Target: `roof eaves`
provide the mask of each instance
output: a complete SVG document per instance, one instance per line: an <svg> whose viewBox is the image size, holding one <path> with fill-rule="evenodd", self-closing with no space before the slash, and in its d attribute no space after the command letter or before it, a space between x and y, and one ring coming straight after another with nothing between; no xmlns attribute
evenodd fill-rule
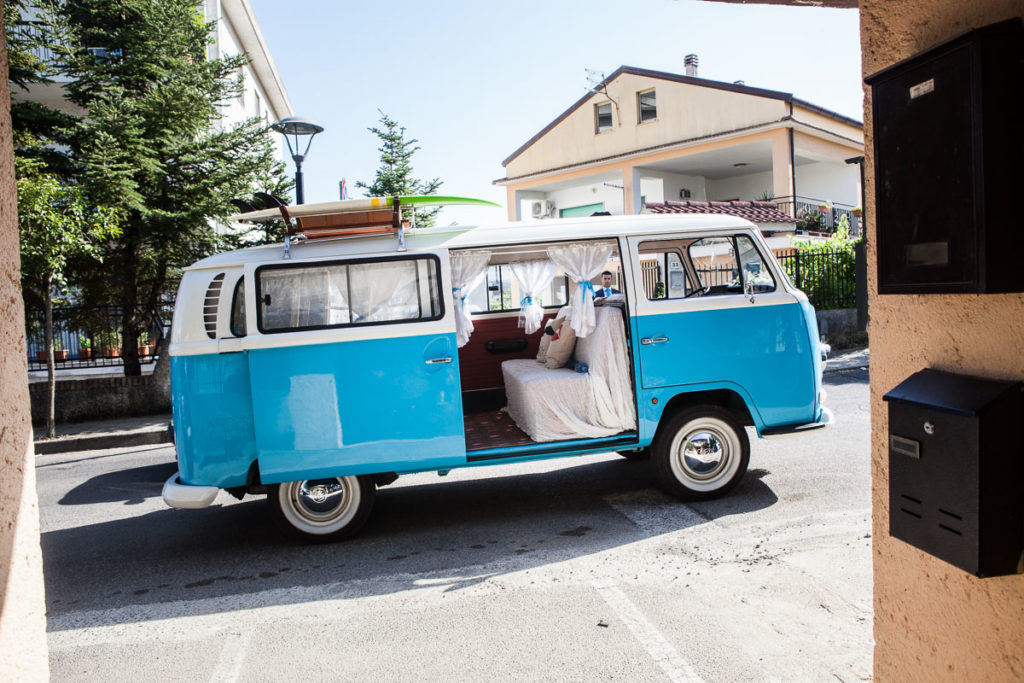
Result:
<svg viewBox="0 0 1024 683"><path fill-rule="evenodd" d="M502 161L503 168L512 161L575 111L600 90L624 73L645 77L717 89L755 96L781 100L788 102L793 99L793 95L788 93L716 81L623 65L618 68L587 93L579 99L541 130L517 149L508 157Z"/></svg>
<svg viewBox="0 0 1024 683"><path fill-rule="evenodd" d="M822 107L805 100L793 97L793 104L801 107L810 111L849 125L863 129L863 122Z"/></svg>
<svg viewBox="0 0 1024 683"><path fill-rule="evenodd" d="M750 132L759 129L771 129L792 120L786 116L776 121L767 121L739 128L682 140L678 140L598 158L533 172L517 176L494 179L491 184L501 185L520 180L528 179L578 168L603 164L608 162L640 156L649 153L677 146L683 146L719 138L725 138ZM838 136L830 131L825 131L830 134ZM800 124L805 126L814 127L807 124Z"/></svg>
<svg viewBox="0 0 1024 683"><path fill-rule="evenodd" d="M622 73L626 67L620 67L607 77L591 91L589 91L522 145L518 148L508 157L502 161L502 166L504 167L556 126L564 120L581 106L597 92L594 92L605 86Z"/></svg>

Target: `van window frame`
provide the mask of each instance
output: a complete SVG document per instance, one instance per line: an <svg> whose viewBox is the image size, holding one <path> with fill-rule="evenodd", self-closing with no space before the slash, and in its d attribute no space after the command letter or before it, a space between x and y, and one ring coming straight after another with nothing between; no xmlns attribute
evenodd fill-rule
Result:
<svg viewBox="0 0 1024 683"><path fill-rule="evenodd" d="M235 286L232 290L232 297L228 320L229 331L234 338L241 338L248 335L247 326L247 321L245 315L245 288L244 286L245 278L244 273L237 281ZM242 319L242 328L240 332L235 326L235 322L237 310L240 302L243 314ZM238 295L241 290L241 296Z"/></svg>
<svg viewBox="0 0 1024 683"><path fill-rule="evenodd" d="M443 294L441 260L437 254L419 252L403 256L368 257L351 259L332 259L291 263L280 263L261 265L254 270L254 280L257 328L261 334L281 334L322 330L353 329L377 326L417 324L442 320L446 315L445 298ZM322 267L323 266L348 266L375 263L412 261L427 260L433 263L436 282L438 309L437 315L428 317L407 318L396 320L300 326L265 330L263 323L263 297L261 275L263 271ZM421 291L422 282L417 268L417 291ZM422 300L419 305L422 311Z"/></svg>
<svg viewBox="0 0 1024 683"><path fill-rule="evenodd" d="M580 243L601 242L615 242L614 252L619 257L621 277L619 281L620 289L625 286L626 275L622 261L624 257L623 243L618 234L608 236L590 236L574 238L565 238L541 240L534 242L496 242L480 247L462 247L452 248L449 253L456 253L478 248L497 249L508 247L543 246ZM557 310L569 304L572 294L573 280L563 273L562 277L566 278L566 303L559 305L547 305L541 307L546 310ZM520 306L510 309L478 311L471 312L472 316L496 315L514 313L520 311Z"/></svg>

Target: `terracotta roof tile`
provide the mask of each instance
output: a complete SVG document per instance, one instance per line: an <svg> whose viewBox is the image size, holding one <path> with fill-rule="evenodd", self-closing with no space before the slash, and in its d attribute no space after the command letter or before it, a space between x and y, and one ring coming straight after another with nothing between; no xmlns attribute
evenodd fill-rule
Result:
<svg viewBox="0 0 1024 683"><path fill-rule="evenodd" d="M668 201L666 202L649 202L644 204L644 208L647 212L654 213L718 214L737 216L758 224L771 223L785 223L795 225L796 220L780 211L774 203L763 201L732 201L726 202L712 201L708 202L694 201Z"/></svg>

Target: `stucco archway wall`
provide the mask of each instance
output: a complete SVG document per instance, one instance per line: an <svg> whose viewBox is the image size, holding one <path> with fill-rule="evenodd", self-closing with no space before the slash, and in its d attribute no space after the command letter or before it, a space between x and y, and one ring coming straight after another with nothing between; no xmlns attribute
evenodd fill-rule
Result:
<svg viewBox="0 0 1024 683"><path fill-rule="evenodd" d="M877 296L875 251L873 141L870 92L865 89L865 139L871 366L873 541L874 545L875 679L881 681L1024 681L1024 575L979 580L888 536L888 413L881 396L913 372L928 367L997 378L1024 379L1024 295L948 296ZM860 0L768 0L767 4L814 5L860 8L863 73L867 76L965 31L1016 16L1024 16L1024 0ZM940 179L936 179L936 196L941 198Z"/></svg>
<svg viewBox="0 0 1024 683"><path fill-rule="evenodd" d="M878 680L949 680L1024 681L1024 576L977 579L888 536L888 413L881 396L909 375L925 367L998 378L1024 379L1024 295L982 295L877 296L873 212L873 143L870 92L866 91L865 114L869 245L868 253L871 366L871 391L875 638L875 675ZM861 0L860 5L863 71L868 75L970 29L1015 16L1024 16L1024 0L988 0L968 3L961 0ZM936 197L941 197L941 178L936 178Z"/></svg>
<svg viewBox="0 0 1024 683"><path fill-rule="evenodd" d="M20 268L10 110L9 82L4 78L0 83L0 234L0 350L0 441L0 583L3 587L0 605L0 681L48 680L48 666L45 633L45 611L38 511L29 405L23 302L20 284ZM0 40L0 74L8 71L6 45Z"/></svg>

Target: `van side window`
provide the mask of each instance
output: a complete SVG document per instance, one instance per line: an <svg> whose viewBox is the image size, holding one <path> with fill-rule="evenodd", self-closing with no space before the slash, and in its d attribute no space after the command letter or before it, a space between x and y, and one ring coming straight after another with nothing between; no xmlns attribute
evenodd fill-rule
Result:
<svg viewBox="0 0 1024 683"><path fill-rule="evenodd" d="M648 249L658 243L642 243L641 248L642 252L640 264L644 290L648 300L677 299L684 298L693 291L691 280L684 266L682 252L675 246L661 246L653 252Z"/></svg>
<svg viewBox="0 0 1024 683"><path fill-rule="evenodd" d="M688 250L700 286L710 295L742 292L742 285L732 237L709 237L692 242Z"/></svg>
<svg viewBox="0 0 1024 683"><path fill-rule="evenodd" d="M713 237L700 239L691 244L688 251L700 285L706 295L737 294L743 293L745 284L749 282L753 287L753 292L766 292L775 290L775 283L770 271L750 237L742 235L734 237Z"/></svg>
<svg viewBox="0 0 1024 683"><path fill-rule="evenodd" d="M439 319L443 314L439 285L439 260L432 256L410 258L363 260L296 266L265 266L257 270L258 324L261 332L277 332Z"/></svg>
<svg viewBox="0 0 1024 683"><path fill-rule="evenodd" d="M469 295L470 311L475 312L485 312L518 311L521 307L520 299L517 295L518 289L509 264L490 265L482 286L473 290ZM540 295L540 304L546 308L558 308L567 304L568 278L563 274L557 274L550 284Z"/></svg>
<svg viewBox="0 0 1024 683"><path fill-rule="evenodd" d="M768 292L776 290L776 284L771 272L750 237L741 235L736 238L738 254L744 280L744 284L751 283L753 292Z"/></svg>
<svg viewBox="0 0 1024 683"><path fill-rule="evenodd" d="M241 277L237 282L233 293L230 320L230 328L231 334L237 337L242 337L247 335L244 289L244 277Z"/></svg>

